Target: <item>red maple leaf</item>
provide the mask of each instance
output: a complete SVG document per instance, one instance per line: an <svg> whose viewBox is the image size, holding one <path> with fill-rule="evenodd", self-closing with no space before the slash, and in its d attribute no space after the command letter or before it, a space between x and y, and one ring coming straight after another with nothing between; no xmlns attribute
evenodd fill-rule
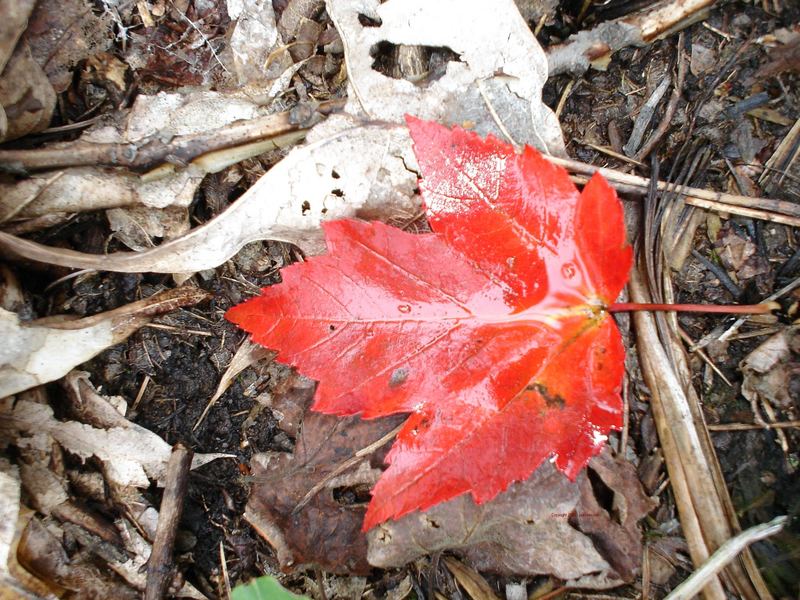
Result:
<svg viewBox="0 0 800 600"><path fill-rule="evenodd" d="M373 418L396 413L411 413L387 457L388 467L375 487L364 523L365 530L385 520L430 507L469 491L479 504L491 499L515 481L526 479L548 456L572 479L603 444L609 431L622 425L622 405L619 393L625 352L616 325L606 310L626 282L633 255L625 240L622 207L612 187L598 174L579 193L564 171L527 146L520 155L498 139L407 118L422 176L421 188L433 234L412 234L381 223L343 220L323 224L328 253L282 269L283 283L263 289L261 295L229 310L226 317L252 334L253 341L279 351L278 359L320 381L312 409L325 413Z"/></svg>

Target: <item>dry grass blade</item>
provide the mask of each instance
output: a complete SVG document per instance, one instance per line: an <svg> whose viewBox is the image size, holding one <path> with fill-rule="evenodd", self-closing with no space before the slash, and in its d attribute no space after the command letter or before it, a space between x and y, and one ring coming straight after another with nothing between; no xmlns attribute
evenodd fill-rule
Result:
<svg viewBox="0 0 800 600"><path fill-rule="evenodd" d="M738 528L738 523L693 390L688 383L687 368L681 349L679 357L668 349L661 337L654 314L634 313L634 320L638 336L637 345L645 379L653 395L651 401L655 422L662 445L685 536L695 565L703 564L712 552L730 538ZM731 562L726 571L740 598L772 598L748 551L744 551L740 558ZM630 286L632 298L639 302L649 301L650 296L638 271L633 269ZM712 579L703 591L706 598L725 598L719 579Z"/></svg>
<svg viewBox="0 0 800 600"><path fill-rule="evenodd" d="M499 600L487 582L479 573L456 560L448 557L442 560L459 583L473 600Z"/></svg>
<svg viewBox="0 0 800 600"><path fill-rule="evenodd" d="M684 535L687 541L692 561L698 565L706 561L711 554L701 523L701 508L695 505L692 487L699 470L702 474L702 481L707 484L711 480L705 463L683 389L675 374L659 339L655 318L651 313L635 313L633 317L637 335L637 344L640 362L644 377L652 393L651 406L659 437L664 453ZM638 270L634 268L629 285L632 299L638 302L647 302L650 297L645 288L642 277ZM727 597L718 578L710 581L703 593L707 600L722 600ZM708 506L715 493L705 498ZM715 511L717 507L707 506L707 510Z"/></svg>
<svg viewBox="0 0 800 600"><path fill-rule="evenodd" d="M196 430L204 420L210 410L218 400L230 386L238 374L248 367L263 359L269 358L275 356L275 353L259 345L254 343L247 337L242 343L225 371L221 377L217 388L214 394L209 401L192 429Z"/></svg>
<svg viewBox="0 0 800 600"><path fill-rule="evenodd" d="M705 586L708 581L718 573L749 545L757 541L764 539L781 531L788 521L788 517L780 516L769 522L752 527L742 532L722 545L710 558L685 581L672 591L664 600L690 600Z"/></svg>

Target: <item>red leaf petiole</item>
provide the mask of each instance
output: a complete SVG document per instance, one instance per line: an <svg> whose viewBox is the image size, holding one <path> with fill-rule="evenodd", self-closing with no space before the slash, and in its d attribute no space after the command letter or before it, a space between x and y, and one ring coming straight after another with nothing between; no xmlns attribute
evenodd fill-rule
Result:
<svg viewBox="0 0 800 600"><path fill-rule="evenodd" d="M740 314L767 314L781 307L776 302L766 302L761 304L749 305L717 305L695 304L669 304L647 303L616 303L609 306L607 310L611 312L656 311L711 313Z"/></svg>

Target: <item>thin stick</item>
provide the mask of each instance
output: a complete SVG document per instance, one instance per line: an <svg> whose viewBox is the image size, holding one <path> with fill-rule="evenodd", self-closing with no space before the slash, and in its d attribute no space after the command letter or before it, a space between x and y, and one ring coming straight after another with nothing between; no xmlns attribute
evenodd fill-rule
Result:
<svg viewBox="0 0 800 600"><path fill-rule="evenodd" d="M707 428L711 431L743 431L763 429L777 429L800 428L800 420L793 420L791 421L785 421L766 423L761 424L735 423L708 425Z"/></svg>
<svg viewBox="0 0 800 600"><path fill-rule="evenodd" d="M309 123L297 123L289 111L274 114L234 123L211 131L177 136L166 142L156 138L149 138L129 143L93 143L79 140L51 148L10 150L0 150L0 164L30 171L78 166L102 166L123 167L140 171L148 170L166 162L190 162L201 155L242 145L304 129ZM332 100L319 104L316 112L324 115L334 111L343 105L343 100Z"/></svg>
<svg viewBox="0 0 800 600"><path fill-rule="evenodd" d="M224 544L222 539L219 543L220 562L223 578L223 583L225 592L224 596L225 600L230 599L231 595L231 591L230 580L228 571L227 566L227 562L224 550Z"/></svg>
<svg viewBox="0 0 800 600"><path fill-rule="evenodd" d="M695 350L695 352L729 387L733 387L730 381L711 359L702 349ZM688 334L680 327L678 327L678 332L680 336L689 347L693 346L694 342Z"/></svg>
<svg viewBox="0 0 800 600"><path fill-rule="evenodd" d="M697 594L749 545L755 542L771 536L781 531L788 520L788 516L780 516L767 523L752 527L740 533L726 542L717 549L708 560L687 579L670 593L664 600L689 600Z"/></svg>
<svg viewBox="0 0 800 600"><path fill-rule="evenodd" d="M173 548L184 502L193 452L179 442L174 447L167 466L165 487L160 509L156 533L147 567L147 579L144 600L159 600L164 597L170 583L172 570L171 566Z"/></svg>
<svg viewBox="0 0 800 600"><path fill-rule="evenodd" d="M687 203L704 208L709 208L738 214L735 209L739 208L750 212L746 216L761 215L755 218L763 218L769 211L796 218L787 224L800 225L800 206L789 201L741 196L686 186L678 186L671 182L657 181L656 186L659 191L666 191L682 195ZM547 156L548 160L564 168L572 173L590 176L596 173L602 174L615 188L645 194L651 184L650 179L626 173L613 169L588 164L580 161L552 156Z"/></svg>
<svg viewBox="0 0 800 600"><path fill-rule="evenodd" d="M677 109L684 85L686 69L686 62L683 49L683 33L680 33L678 43L678 55L677 59L678 65L676 80L673 90L662 118L658 126L652 133L648 139L636 153L633 158L638 161L642 160L654 150L662 138L668 130Z"/></svg>

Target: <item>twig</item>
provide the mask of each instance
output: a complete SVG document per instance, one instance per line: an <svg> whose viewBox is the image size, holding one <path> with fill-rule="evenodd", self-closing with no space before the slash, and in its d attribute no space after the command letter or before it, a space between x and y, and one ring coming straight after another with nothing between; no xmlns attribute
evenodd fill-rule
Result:
<svg viewBox="0 0 800 600"><path fill-rule="evenodd" d="M210 41L202 30L181 10L173 2L169 2L174 10L179 13L182 18L198 33L210 50L216 61L226 73L230 74L230 72L222 62Z"/></svg>
<svg viewBox="0 0 800 600"><path fill-rule="evenodd" d="M704 208L712 208L733 213L739 208L756 211L756 206L763 213L771 211L796 218L790 223L800 227L800 205L789 201L741 196L686 186L677 186L669 182L659 181L655 184L658 191L675 193L682 195L687 203ZM646 193L650 184L650 179L626 173L613 169L593 165L570 159L548 156L548 160L564 168L569 172L590 176L596 173L602 174L615 188L642 194Z"/></svg>
<svg viewBox="0 0 800 600"><path fill-rule="evenodd" d="M562 44L549 48L548 53L549 76L568 72L577 75L583 74L593 62L607 61L613 53L627 46L643 46L668 33L676 31L702 18L715 0L665 0L649 8L646 12L603 23L588 31L583 31L571 36Z"/></svg>
<svg viewBox="0 0 800 600"><path fill-rule="evenodd" d="M695 350L695 352L729 387L733 387L730 381L711 359L702 349ZM679 327L677 332L687 345L693 346L694 342L688 334L683 329Z"/></svg>
<svg viewBox="0 0 800 600"><path fill-rule="evenodd" d="M144 596L145 600L160 600L166 594L171 578L172 552L183 507L193 452L179 442L174 447L167 466L165 487L160 509L156 533L147 567L147 581Z"/></svg>
<svg viewBox="0 0 800 600"><path fill-rule="evenodd" d="M229 600L231 596L231 589L229 576L227 566L227 562L224 550L223 540L221 539L219 543L220 561L221 568L223 577L223 583L225 592L224 599Z"/></svg>
<svg viewBox="0 0 800 600"><path fill-rule="evenodd" d="M749 545L755 542L771 536L781 531L788 521L788 516L780 516L767 523L752 527L740 533L726 542L717 549L710 558L687 579L670 593L664 600L689 600L697 594L711 581L715 579L718 573L737 557L739 553Z"/></svg>
<svg viewBox="0 0 800 600"><path fill-rule="evenodd" d="M573 79L568 82L563 91L560 98L556 108L555 113L556 118L560 120L560 116L567 101L575 85L575 80Z"/></svg>
<svg viewBox="0 0 800 600"><path fill-rule="evenodd" d="M626 156L612 149L594 144L589 142L579 140L575 140L576 142L616 159L622 161L638 166L644 166L644 163Z"/></svg>
<svg viewBox="0 0 800 600"><path fill-rule="evenodd" d="M156 137L147 138L137 142L101 144L77 140L57 147L28 150L0 150L0 170L31 171L79 166L100 166L123 167L138 171L146 171L164 163L185 164L202 155L305 129L312 121L298 123L291 110L231 124L221 128L196 134L177 136L166 142ZM343 100L332 100L319 104L315 114L328 114L343 105Z"/></svg>
<svg viewBox="0 0 800 600"><path fill-rule="evenodd" d="M788 284L765 299L765 302L773 302L777 300L800 286L800 276ZM721 335L718 337L719 341L725 341L731 337L739 328L743 324L748 320L749 316L743 316L736 320L733 325ZM706 345L713 340L708 340L704 345ZM700 343L698 342L698 347Z"/></svg>
<svg viewBox="0 0 800 600"><path fill-rule="evenodd" d="M648 127L658 105L669 87L672 79L667 75L664 79L656 88L648 99L641 107L635 120L632 132L627 143L623 148L624 153L631 157L638 157L637 151L647 127Z"/></svg>
<svg viewBox="0 0 800 600"><path fill-rule="evenodd" d="M494 107L486 91L482 79L478 79L477 84L479 92L491 116L500 130L510 143L515 146L520 146L511 135Z"/></svg>
<svg viewBox="0 0 800 600"><path fill-rule="evenodd" d="M642 161L657 146L661 139L667 132L677 109L682 92L685 79L686 69L686 59L683 49L683 33L680 33L678 41L677 75L674 87L663 116L658 126L653 132L648 139L636 153L633 158L638 161Z"/></svg>
<svg viewBox="0 0 800 600"><path fill-rule="evenodd" d="M781 421L761 424L755 423L751 424L747 423L733 423L709 425L706 427L711 431L743 431L765 429L777 429L800 428L800 420L793 420L791 421Z"/></svg>
<svg viewBox="0 0 800 600"><path fill-rule="evenodd" d="M733 281L725 270L712 262L695 249L691 249L691 255L705 266L736 299L742 296L742 290Z"/></svg>

